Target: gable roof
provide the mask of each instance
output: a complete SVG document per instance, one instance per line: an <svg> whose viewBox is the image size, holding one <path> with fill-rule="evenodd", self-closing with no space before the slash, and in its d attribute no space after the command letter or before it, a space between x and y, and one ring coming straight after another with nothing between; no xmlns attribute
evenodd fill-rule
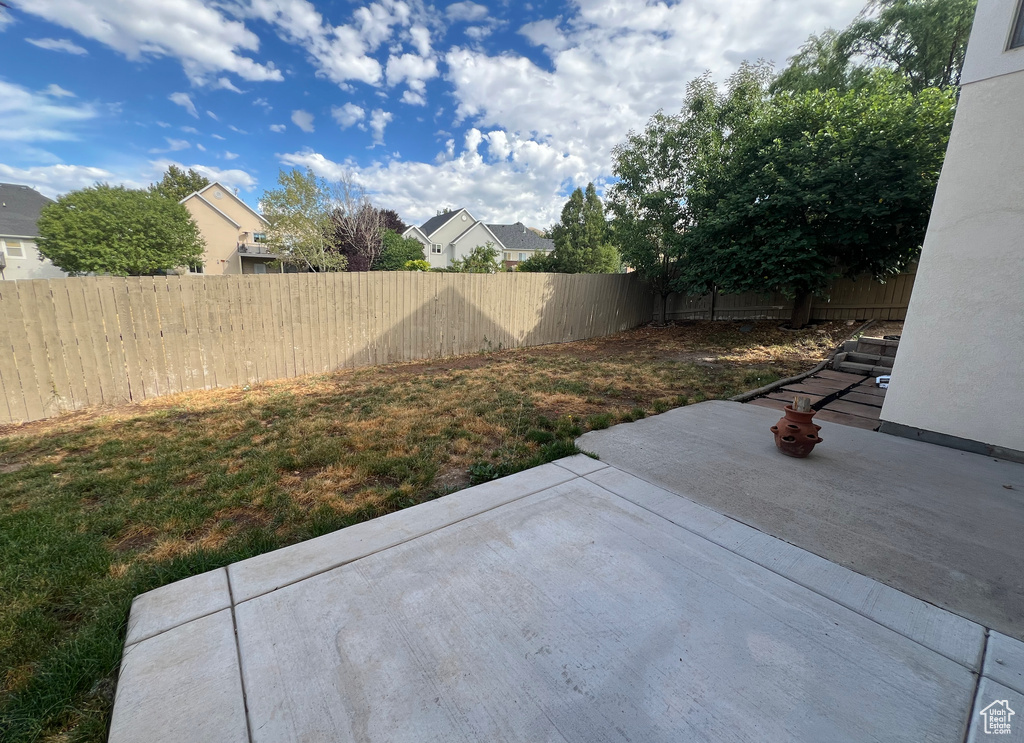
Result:
<svg viewBox="0 0 1024 743"><path fill-rule="evenodd" d="M208 207L237 228L241 230L241 225L224 212L218 208L211 202L202 196L197 194L193 194L197 200Z"/></svg>
<svg viewBox="0 0 1024 743"><path fill-rule="evenodd" d="M453 245L464 237L477 226L481 226L495 239L496 243L495 247L500 250L504 247L499 237L491 230L489 226L482 222L482 220L477 220L468 228L454 239L451 241Z"/></svg>
<svg viewBox="0 0 1024 743"><path fill-rule="evenodd" d="M42 208L54 201L25 185L6 183L0 183L0 235L24 237L38 237L37 222Z"/></svg>
<svg viewBox="0 0 1024 743"><path fill-rule="evenodd" d="M188 200L197 196L203 199L208 204L222 214L221 210L215 208L211 202L207 201L201 194L215 187L219 188L223 193L229 196L235 201L265 224L269 224L267 219L253 209L236 195L232 189L227 188L218 182L214 181L205 187L181 199L179 203L183 203Z"/></svg>
<svg viewBox="0 0 1024 743"><path fill-rule="evenodd" d="M469 213L464 209L459 209L437 215L429 219L420 227L421 232L429 238L435 232L445 225L448 222L463 212Z"/></svg>
<svg viewBox="0 0 1024 743"><path fill-rule="evenodd" d="M551 252L554 248L553 240L541 237L521 222L509 225L497 224L487 225L493 234L498 237L507 250L512 251L523 250L542 251Z"/></svg>

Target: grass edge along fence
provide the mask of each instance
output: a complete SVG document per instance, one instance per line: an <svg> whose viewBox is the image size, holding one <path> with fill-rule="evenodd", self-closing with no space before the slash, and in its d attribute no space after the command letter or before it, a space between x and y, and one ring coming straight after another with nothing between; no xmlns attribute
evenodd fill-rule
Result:
<svg viewBox="0 0 1024 743"><path fill-rule="evenodd" d="M122 404L187 391L234 386L394 362L442 358L476 352L566 342L613 334L651 320L650 292L636 276L508 273L491 275L408 272L373 272L267 275L139 277L90 277L0 282L0 423L27 422L93 406Z"/></svg>

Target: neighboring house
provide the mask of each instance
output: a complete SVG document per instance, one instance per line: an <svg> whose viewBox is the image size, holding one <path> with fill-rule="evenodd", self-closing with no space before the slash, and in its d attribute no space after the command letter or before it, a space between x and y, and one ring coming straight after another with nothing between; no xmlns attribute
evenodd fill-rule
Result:
<svg viewBox="0 0 1024 743"><path fill-rule="evenodd" d="M43 207L54 202L30 187L18 184L0 183L0 279L11 280L64 278L68 275L55 266L47 259L42 259L35 244L38 236L37 221Z"/></svg>
<svg viewBox="0 0 1024 743"><path fill-rule="evenodd" d="M181 200L192 216L206 244L203 266L194 268L192 272L217 275L228 274L260 274L270 271L281 272L282 268L270 269L267 264L277 259L264 242L264 234L268 224L266 219L246 204L231 190L215 182Z"/></svg>
<svg viewBox="0 0 1024 743"><path fill-rule="evenodd" d="M1021 134L1024 117L1024 0L979 0L961 78L959 100L890 384L881 412L881 431L1024 461L1024 195L1024 138Z"/></svg>
<svg viewBox="0 0 1024 743"><path fill-rule="evenodd" d="M523 223L519 222L510 225L498 224L487 225L502 242L502 257L507 267L511 268L537 254L547 254L553 251L554 247L553 240L545 238L531 228L527 228Z"/></svg>
<svg viewBox="0 0 1024 743"><path fill-rule="evenodd" d="M476 219L464 208L430 218L423 225L410 227L403 235L417 240L423 244L427 260L434 268L448 268L454 260L464 259L478 246L492 245L509 268L539 252L547 253L553 250L553 241L542 238L521 223L510 225L486 224Z"/></svg>

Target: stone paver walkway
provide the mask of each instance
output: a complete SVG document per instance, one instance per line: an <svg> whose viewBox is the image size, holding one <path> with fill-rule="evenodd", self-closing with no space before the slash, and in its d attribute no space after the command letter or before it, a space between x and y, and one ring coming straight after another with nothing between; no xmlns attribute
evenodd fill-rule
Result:
<svg viewBox="0 0 1024 743"><path fill-rule="evenodd" d="M786 542L707 504L701 478L680 489L655 482L699 454L695 439L721 447L716 436L736 443L728 457L741 469L759 463L763 447L746 442L745 430L760 427L772 414L754 406L710 402L583 437L581 446L617 452L628 467L578 455L158 589L135 599L131 616L109 740L113 741L595 741L880 742L918 740L954 743L981 738L979 710L997 699L1024 711L1024 643ZM848 434L827 438L838 458L878 459L877 434L843 427ZM808 461L786 460L761 476L782 488ZM725 473L709 486L718 492L758 486ZM656 454L652 437L670 448Z"/></svg>
<svg viewBox="0 0 1024 743"><path fill-rule="evenodd" d="M877 430L879 426L879 417L886 390L878 387L875 378L831 370L824 370L800 381L782 387L749 402L752 405L780 410L792 402L795 395L810 397L813 409L818 411L815 420L842 424L870 430Z"/></svg>

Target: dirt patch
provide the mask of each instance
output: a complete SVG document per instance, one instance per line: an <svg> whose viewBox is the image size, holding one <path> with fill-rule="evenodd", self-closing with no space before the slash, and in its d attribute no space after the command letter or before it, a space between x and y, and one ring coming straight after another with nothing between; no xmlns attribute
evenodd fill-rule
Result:
<svg viewBox="0 0 1024 743"><path fill-rule="evenodd" d="M117 540L112 547L113 551L119 554L131 552L141 552L151 547L158 537L156 530L149 526L145 525L133 525L121 536Z"/></svg>
<svg viewBox="0 0 1024 743"><path fill-rule="evenodd" d="M28 463L21 462L23 463L0 464L0 475L5 474L10 474L18 472L28 466Z"/></svg>

